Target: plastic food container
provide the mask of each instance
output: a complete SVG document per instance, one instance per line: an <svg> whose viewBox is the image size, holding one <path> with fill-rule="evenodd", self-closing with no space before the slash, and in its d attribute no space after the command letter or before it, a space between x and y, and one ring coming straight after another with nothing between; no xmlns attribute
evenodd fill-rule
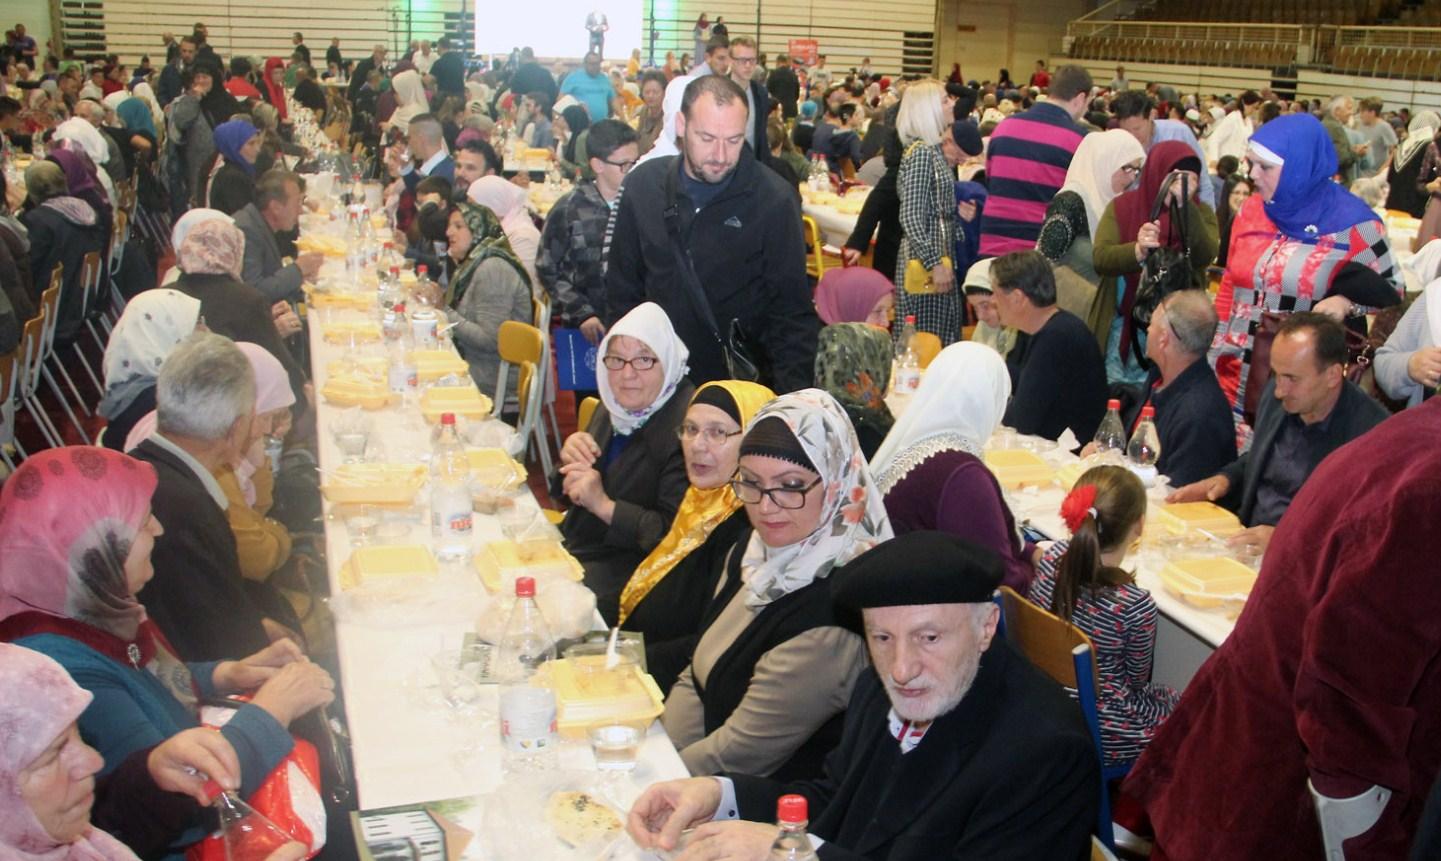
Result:
<svg viewBox="0 0 1441 861"><path fill-rule="evenodd" d="M654 679L632 663L625 663L613 670L604 670L604 655L574 659L565 658L545 663L537 675L538 683L549 685L555 691L558 709L557 726L562 737L586 740L591 727L601 724L621 724L646 727L663 712L663 697Z"/></svg>
<svg viewBox="0 0 1441 861"><path fill-rule="evenodd" d="M474 564L482 582L490 591L503 593L512 589L516 577L527 576L536 578L559 577L575 582L582 581L584 570L580 563L567 552L560 541L551 538L525 541L499 540L488 543L474 558Z"/></svg>
<svg viewBox="0 0 1441 861"><path fill-rule="evenodd" d="M469 373L469 366L458 354L445 350L414 350L411 356L417 370L418 378L422 381L432 381L448 375L457 375L463 377Z"/></svg>
<svg viewBox="0 0 1441 861"><path fill-rule="evenodd" d="M321 488L327 500L333 503L388 505L409 505L426 482L426 467L419 465L372 463L345 464L332 472Z"/></svg>
<svg viewBox="0 0 1441 861"><path fill-rule="evenodd" d="M426 390L421 397L421 411L426 420L432 423L438 423L443 413L449 412L468 419L477 420L490 414L493 406L491 399L479 391L474 385L460 386L432 387Z"/></svg>
<svg viewBox="0 0 1441 861"><path fill-rule="evenodd" d="M340 374L329 377L321 389L321 394L328 403L341 407L359 407L370 410L383 409L391 405L391 393L384 380L363 375L353 374Z"/></svg>
<svg viewBox="0 0 1441 861"><path fill-rule="evenodd" d="M437 563L431 550L423 545L391 545L363 547L356 549L340 571L340 580L343 588L351 589L376 579L412 576L436 577L438 573Z"/></svg>
<svg viewBox="0 0 1441 861"><path fill-rule="evenodd" d="M1156 522L1172 532L1177 534L1192 530L1204 530L1218 537L1227 537L1241 531L1243 527L1237 517L1229 511L1211 502L1190 502L1184 503L1161 504L1152 509Z"/></svg>
<svg viewBox="0 0 1441 861"><path fill-rule="evenodd" d="M1012 489L1028 485L1038 485L1050 483L1055 478L1055 470L1038 454L1022 449L995 449L984 451L984 462L1004 488Z"/></svg>
<svg viewBox="0 0 1441 861"><path fill-rule="evenodd" d="M329 291L312 288L306 288L307 304L317 310L324 309L349 310L364 312L370 312L374 310L376 298L374 293L360 292Z"/></svg>
<svg viewBox="0 0 1441 861"><path fill-rule="evenodd" d="M370 343L379 342L381 338L381 332L379 324L373 321L335 321L325 327L324 340L329 344L348 345L352 339L358 343Z"/></svg>
<svg viewBox="0 0 1441 861"><path fill-rule="evenodd" d="M1224 556L1194 557L1170 561L1158 574L1166 588L1187 603L1202 609L1224 608L1239 612L1257 579L1257 572L1234 559Z"/></svg>

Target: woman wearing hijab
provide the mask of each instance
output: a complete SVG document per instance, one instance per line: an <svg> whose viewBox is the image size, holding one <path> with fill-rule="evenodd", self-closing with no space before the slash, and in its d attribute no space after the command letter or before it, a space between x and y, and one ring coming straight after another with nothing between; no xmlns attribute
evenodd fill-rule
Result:
<svg viewBox="0 0 1441 861"><path fill-rule="evenodd" d="M204 168L214 156L215 148L213 133L214 125L202 107L202 99L217 85L208 66L198 66L181 72L182 93L167 106L168 114L164 163L164 176L171 193L171 212L177 218L189 208L203 205L203 199L199 197Z"/></svg>
<svg viewBox="0 0 1441 861"><path fill-rule="evenodd" d="M1408 124L1406 137L1397 147L1387 171L1388 193L1385 205L1387 209L1404 211L1416 218L1423 218L1429 195L1419 182L1421 168L1429 146L1441 131L1441 115L1432 110L1423 110L1415 114Z"/></svg>
<svg viewBox="0 0 1441 861"><path fill-rule="evenodd" d="M145 464L107 449L76 446L50 450L28 458L0 491L0 639L53 658L93 699L78 713L79 736L104 758L101 774L109 774L132 754L197 725L201 699L254 689L254 694L219 731L239 756L241 795L248 797L294 746L287 727L292 720L333 699L333 683L324 670L306 660L294 643L284 639L243 660L184 664L136 598L153 574L149 553L164 528L149 511L157 476ZM200 805L195 803L182 829L163 844L177 849L204 836Z"/></svg>
<svg viewBox="0 0 1441 861"><path fill-rule="evenodd" d="M282 58L273 56L266 59L262 80L262 93L266 101L278 112L279 120L283 123L287 121L287 114L286 95L284 89L284 79L285 63Z"/></svg>
<svg viewBox="0 0 1441 861"><path fill-rule="evenodd" d="M1103 348L1108 383L1135 384L1145 382L1149 365L1144 359L1144 328L1136 327L1132 316L1144 261L1151 249L1163 246L1179 249L1183 246L1180 225L1173 223L1170 213L1172 203L1180 199L1183 178L1188 196L1186 200L1187 242L1193 287L1206 287L1206 268L1215 258L1218 245L1218 229L1214 211L1196 197L1205 170L1194 150L1182 141L1166 141L1156 144L1147 155L1139 187L1115 198L1106 208L1093 236L1093 260L1096 273L1103 278L1121 278L1116 290L1098 293L1099 311L1091 315L1105 323L1109 333ZM1166 205L1157 221L1151 219L1152 207L1168 177L1176 171L1182 174L1171 184Z"/></svg>
<svg viewBox="0 0 1441 861"><path fill-rule="evenodd" d="M887 330L865 323L845 322L825 326L819 334L815 366L815 386L827 392L841 404L852 424L860 443L862 454L869 460L896 422L883 398L888 390L894 354Z"/></svg>
<svg viewBox="0 0 1441 861"><path fill-rule="evenodd" d="M127 435L141 418L156 409L155 387L163 361L175 347L195 330L202 309L199 301L175 289L161 287L140 293L127 304L109 339L102 364L105 392L97 410L108 422L100 440L106 448L118 451L123 450Z"/></svg>
<svg viewBox="0 0 1441 861"><path fill-rule="evenodd" d="M828 579L832 571L894 534L843 407L823 391L808 389L781 396L760 410L746 428L732 488L745 507L751 527L722 558L721 578L741 583L729 600L714 602L707 611L692 661L668 696L662 721L689 771L696 775L738 772L788 781L819 776L823 757L835 746L853 685L867 663L862 638L840 626L833 614Z"/></svg>
<svg viewBox="0 0 1441 861"><path fill-rule="evenodd" d="M653 551L668 531L687 488L685 462L677 432L695 387L685 377L689 352L660 306L647 301L626 314L606 334L598 348L597 384L603 409L597 409L588 427L567 437L559 455L562 492L573 504L560 527L568 550L585 566L585 584L597 595L598 609L609 626L617 623L619 595L639 563Z"/></svg>
<svg viewBox="0 0 1441 861"><path fill-rule="evenodd" d="M1137 138L1122 129L1112 130L1084 136L1069 166L1064 184L1048 206L1036 247L1059 271L1063 267L1068 271L1057 276L1058 305L1084 320L1097 336L1101 350L1105 349L1115 305L1115 278L1102 278L1097 272L1093 260L1093 239L1108 205L1136 182L1146 155Z"/></svg>
<svg viewBox="0 0 1441 861"><path fill-rule="evenodd" d="M1315 311L1340 319L1369 312L1375 302L1361 303L1331 290L1336 275L1350 262L1369 268L1401 294L1401 275L1394 263L1384 224L1362 200L1331 180L1337 170L1335 150L1323 125L1311 115L1285 115L1264 125L1251 136L1248 155L1257 190L1242 206L1232 226L1231 244L1215 305L1221 324L1208 356L1239 420L1244 418L1248 399L1246 382L1250 371L1250 354L1263 314Z"/></svg>
<svg viewBox="0 0 1441 861"><path fill-rule="evenodd" d="M507 392L495 392L500 364L498 341L500 324L508 320L530 323L532 319L532 292L528 274L509 246L498 218L487 208L469 203L460 203L451 211L446 232L448 252L455 269L450 276L443 302L448 322L455 325L454 339L458 349L469 365L472 378L481 391L491 394L500 403L515 396L518 374L508 374Z"/></svg>
<svg viewBox="0 0 1441 861"><path fill-rule="evenodd" d="M1005 583L1023 594L1033 574L1030 549L1023 544L999 484L981 459L983 448L1000 423L1011 393L1011 380L1004 361L992 348L969 341L945 347L931 364L909 406L872 459L871 467L895 531L899 534L920 530L937 530L950 533L992 550L1005 563Z"/></svg>
<svg viewBox="0 0 1441 861"><path fill-rule="evenodd" d="M680 672L690 663L704 611L713 600L727 601L741 583L735 580L718 581L722 572L722 558L749 524L730 483L736 468L743 429L759 409L776 396L770 389L752 382L716 380L697 389L678 431L689 485L665 537L637 567L620 595L619 625L624 630L644 633L647 669L665 694L669 692Z"/></svg>
<svg viewBox="0 0 1441 861"><path fill-rule="evenodd" d="M165 121L164 113L161 109L153 89L149 83L142 81L134 86L131 91L134 97L141 100L145 104L151 115L152 127L156 129L163 128Z"/></svg>
<svg viewBox="0 0 1441 861"><path fill-rule="evenodd" d="M217 126L213 133L217 153L214 165L210 170L207 192L207 206L232 216L241 209L255 202L256 161L262 142L262 135L248 119L234 119Z"/></svg>
<svg viewBox="0 0 1441 861"><path fill-rule="evenodd" d="M572 104L562 109L560 118L563 122L554 123L553 130L558 138L564 137L558 153L562 168L571 180L580 179L587 167L588 158L584 147L591 121L586 108L579 104Z"/></svg>
<svg viewBox="0 0 1441 861"><path fill-rule="evenodd" d="M100 221L93 206L70 191L60 161L77 163L84 155L59 149L45 161L35 161L25 170L26 187L32 206L19 217L29 236L29 262L34 304L38 307L41 292L49 287L52 274L56 266L63 266L63 276L56 336L61 343L69 343L76 336L83 322L84 286L81 281L84 258L90 252L103 253L108 241L108 230ZM91 196L98 194L98 188L91 186Z"/></svg>
<svg viewBox="0 0 1441 861"><path fill-rule="evenodd" d="M231 223L210 218L191 226L176 251L177 266L183 274L173 283L174 289L201 302L200 312L209 330L238 342L250 342L258 345L274 356L286 367L294 394L302 400L307 380L304 371L285 345L283 338L295 333L298 328L285 311L240 278L245 238L240 229Z"/></svg>
<svg viewBox="0 0 1441 861"><path fill-rule="evenodd" d="M471 202L488 208L498 219L513 252L526 271L532 285L539 284L534 267L542 236L529 215L527 193L524 189L498 176L481 177L470 184L467 195Z"/></svg>
<svg viewBox="0 0 1441 861"><path fill-rule="evenodd" d="M394 92L397 106L389 119L390 126L396 129L403 135L407 133L410 120L419 115L430 111L421 76L416 70L410 69L395 75L391 80L391 85Z"/></svg>
<svg viewBox="0 0 1441 861"><path fill-rule="evenodd" d="M842 323L866 323L885 329L889 329L894 308L894 286L887 277L874 269L857 266L846 266L827 270L816 285L815 302L817 312L822 322L827 325Z"/></svg>
<svg viewBox="0 0 1441 861"><path fill-rule="evenodd" d="M108 174L98 168L98 163L82 146L76 138L68 143L51 149L47 158L62 168L70 195L85 201L94 209L98 221L108 234L113 220L112 198L107 190Z"/></svg>
<svg viewBox="0 0 1441 861"><path fill-rule="evenodd" d="M195 208L189 210L183 215L176 219L170 232L169 243L172 250L180 247L193 227L204 221L216 220L233 225L233 218L217 210L206 208ZM172 284L182 274L179 266L172 266L162 275L161 286Z"/></svg>

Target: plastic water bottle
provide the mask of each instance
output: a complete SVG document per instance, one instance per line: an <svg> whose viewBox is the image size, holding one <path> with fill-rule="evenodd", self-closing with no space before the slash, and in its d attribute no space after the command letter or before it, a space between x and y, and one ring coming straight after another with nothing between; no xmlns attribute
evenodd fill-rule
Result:
<svg viewBox="0 0 1441 861"><path fill-rule="evenodd" d="M402 400L408 400L408 396L414 394L418 386L418 370L411 352L402 337L394 341L389 347L388 386L391 392L402 395ZM404 304L396 306L403 311Z"/></svg>
<svg viewBox="0 0 1441 861"><path fill-rule="evenodd" d="M1126 451L1127 437L1120 415L1120 403L1118 399L1109 399L1107 406L1107 413L1097 430L1094 440L1096 444L1098 454L1113 450L1119 454Z"/></svg>
<svg viewBox="0 0 1441 861"><path fill-rule="evenodd" d="M395 302L382 313L382 335L385 342L389 344L401 341L408 330L408 321L406 315L406 306L404 302Z"/></svg>
<svg viewBox="0 0 1441 861"><path fill-rule="evenodd" d="M432 535L437 558L443 560L467 559L471 556L473 523L472 502L468 484L470 475L469 458L457 431L454 413L444 413L441 418L440 432L434 446L431 462L430 500Z"/></svg>
<svg viewBox="0 0 1441 861"><path fill-rule="evenodd" d="M896 369L894 375L894 388L897 393L912 394L918 389L921 377L921 370L919 358L913 346L916 334L915 315L907 315L896 350Z"/></svg>
<svg viewBox="0 0 1441 861"><path fill-rule="evenodd" d="M500 641L497 645L495 671L501 685L499 712L504 765L507 771L548 769L554 765L556 738L556 701L552 688L530 684L540 665L556 658L554 639L535 598L536 586L533 578L522 576L515 580L515 602Z"/></svg>
<svg viewBox="0 0 1441 861"><path fill-rule="evenodd" d="M1157 475L1157 464L1161 451L1158 435L1154 423L1154 407L1149 405L1142 409L1139 423L1130 440L1127 450L1127 458L1131 469L1148 487L1155 482Z"/></svg>
<svg viewBox="0 0 1441 861"><path fill-rule="evenodd" d="M241 799L237 793L224 791L214 780L205 782L205 790L218 816L220 834L224 845L226 861L264 861L274 852L287 844L299 841Z"/></svg>
<svg viewBox="0 0 1441 861"><path fill-rule="evenodd" d="M773 861L812 861L819 858L806 832L808 821L808 807L806 797L799 795L792 794L782 796L777 803L777 816L779 831L767 857Z"/></svg>
<svg viewBox="0 0 1441 861"><path fill-rule="evenodd" d="M438 285L428 277L428 267L424 264L418 264L416 268L416 282L410 292L415 301L419 305L429 307L438 307L441 303L442 295Z"/></svg>

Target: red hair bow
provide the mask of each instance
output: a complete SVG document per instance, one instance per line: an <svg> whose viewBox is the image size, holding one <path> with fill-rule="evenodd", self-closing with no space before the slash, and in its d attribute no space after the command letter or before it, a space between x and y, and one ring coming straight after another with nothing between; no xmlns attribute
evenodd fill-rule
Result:
<svg viewBox="0 0 1441 861"><path fill-rule="evenodd" d="M1061 515L1069 530L1073 533L1077 531L1087 516L1096 517L1097 513L1094 505L1097 494L1097 489L1095 485L1082 485L1074 488L1063 501L1060 511Z"/></svg>

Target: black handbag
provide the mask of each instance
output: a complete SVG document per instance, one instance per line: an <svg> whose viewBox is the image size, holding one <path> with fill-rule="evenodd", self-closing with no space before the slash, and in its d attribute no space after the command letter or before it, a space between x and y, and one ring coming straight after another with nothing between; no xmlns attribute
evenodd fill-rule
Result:
<svg viewBox="0 0 1441 861"><path fill-rule="evenodd" d="M1149 250L1143 263L1136 295L1131 311L1133 323L1143 331L1148 327L1153 313L1165 297L1171 293L1193 287L1193 265L1189 255L1187 214L1189 197L1187 177L1181 172L1175 171L1163 182L1151 210L1150 221L1155 222L1168 205L1171 216L1170 223L1179 233L1180 249L1165 245ZM1168 202L1167 197L1173 182L1181 181L1181 203Z"/></svg>
<svg viewBox="0 0 1441 861"><path fill-rule="evenodd" d="M695 270L689 249L685 244L680 233L676 186L678 181L676 171L668 170L666 184L666 208L663 215L677 265L681 292L691 305L697 318L709 328L721 350L730 379L752 382L764 382L770 380L770 368L763 349L745 330L740 320L733 317L725 333L721 331L699 278Z"/></svg>

